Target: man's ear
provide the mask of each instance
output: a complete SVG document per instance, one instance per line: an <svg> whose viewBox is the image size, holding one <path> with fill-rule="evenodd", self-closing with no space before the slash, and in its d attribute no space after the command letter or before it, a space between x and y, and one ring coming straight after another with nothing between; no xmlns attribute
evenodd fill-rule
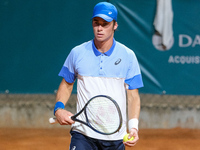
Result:
<svg viewBox="0 0 200 150"><path fill-rule="evenodd" d="M118 23L116 21L114 25L114 29L115 31L118 27Z"/></svg>

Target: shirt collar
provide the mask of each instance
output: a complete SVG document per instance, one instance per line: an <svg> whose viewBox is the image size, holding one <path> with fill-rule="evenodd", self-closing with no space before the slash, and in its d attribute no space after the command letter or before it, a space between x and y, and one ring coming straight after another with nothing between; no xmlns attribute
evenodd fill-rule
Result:
<svg viewBox="0 0 200 150"><path fill-rule="evenodd" d="M115 47L116 43L115 39L113 37L113 45L112 46L108 51L104 53L105 55L110 56L112 53ZM95 55L98 56L102 54L100 51L98 51L94 43L94 39L92 42L92 44L93 50Z"/></svg>

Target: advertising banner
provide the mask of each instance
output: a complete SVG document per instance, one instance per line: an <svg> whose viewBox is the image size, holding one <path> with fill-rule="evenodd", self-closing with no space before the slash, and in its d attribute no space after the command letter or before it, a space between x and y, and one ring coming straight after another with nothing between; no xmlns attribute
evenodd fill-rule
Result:
<svg viewBox="0 0 200 150"><path fill-rule="evenodd" d="M29 0L31 1L21 0L11 1L3 0L0 3L0 65L1 72L0 77L0 93L53 93L58 87L61 80L58 74L67 56L72 48L82 43L93 39L93 32L91 19L93 8L100 0L88 1L88 2L80 0L74 1L70 1L62 0L58 2L49 0L39 1ZM138 59L141 69L144 85L144 87L140 89L140 93L164 94L181 95L200 95L200 82L199 78L200 74L200 21L199 16L200 0L194 0L190 1L183 0L108 0L118 8L118 28L115 34L115 39L128 47L134 51ZM73 91L76 94L76 84Z"/></svg>
<svg viewBox="0 0 200 150"><path fill-rule="evenodd" d="M117 34L117 40L122 41L124 44L129 46L135 52L140 64L143 76L144 86L140 91L144 93L167 94L192 95L200 95L200 82L199 78L200 74L200 19L197 19L200 5L200 1L194 0L195 1L179 0L168 1L162 0L153 1L145 0L128 0L124 1L122 0L114 2L119 11L119 31Z"/></svg>

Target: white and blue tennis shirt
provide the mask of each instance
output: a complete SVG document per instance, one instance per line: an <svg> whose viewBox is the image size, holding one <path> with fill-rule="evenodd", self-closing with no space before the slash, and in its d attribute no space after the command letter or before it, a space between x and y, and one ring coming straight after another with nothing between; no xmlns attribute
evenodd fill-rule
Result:
<svg viewBox="0 0 200 150"><path fill-rule="evenodd" d="M89 128L77 122L73 126L73 130L80 132L83 134L94 138L106 140L117 140L122 139L126 132L126 89L130 90L139 88L143 87L143 83L139 66L137 59L133 51L113 39L113 44L111 48L105 53L99 52L96 48L93 40L84 43L72 49L65 62L59 74L59 76L63 77L68 83L73 83L77 78L77 113L82 109L89 99L97 95L107 95L111 97L116 100L120 107L122 114L123 119L123 123L122 127L119 132L112 135L102 135L97 133L93 131ZM85 119L82 115L79 119Z"/></svg>

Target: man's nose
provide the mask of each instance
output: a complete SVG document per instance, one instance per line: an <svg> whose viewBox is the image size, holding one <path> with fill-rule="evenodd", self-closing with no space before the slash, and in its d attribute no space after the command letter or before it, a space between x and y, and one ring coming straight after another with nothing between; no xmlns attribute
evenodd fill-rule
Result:
<svg viewBox="0 0 200 150"><path fill-rule="evenodd" d="M100 23L98 26L98 30L102 30L102 25Z"/></svg>

